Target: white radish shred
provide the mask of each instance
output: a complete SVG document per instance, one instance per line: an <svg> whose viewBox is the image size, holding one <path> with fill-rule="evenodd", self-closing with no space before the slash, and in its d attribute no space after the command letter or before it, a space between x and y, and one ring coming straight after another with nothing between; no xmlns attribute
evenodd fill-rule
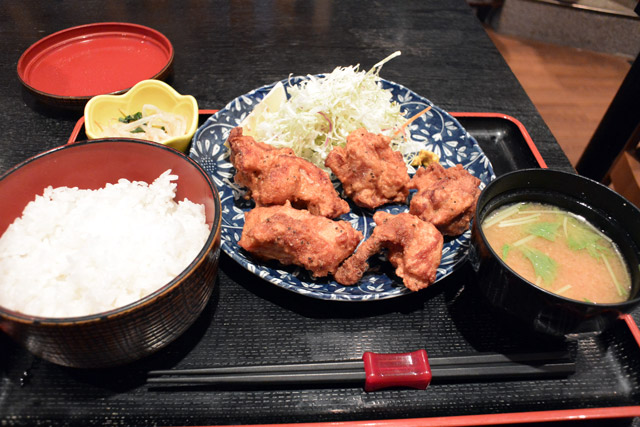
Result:
<svg viewBox="0 0 640 427"><path fill-rule="evenodd" d="M156 142L163 142L171 138L181 136L186 134L187 128L186 120L183 116L169 112L163 111L154 105L150 104L144 104L141 111L142 118L128 123L124 123L115 118L113 123L104 129L102 133L102 137L123 137L141 139Z"/></svg>

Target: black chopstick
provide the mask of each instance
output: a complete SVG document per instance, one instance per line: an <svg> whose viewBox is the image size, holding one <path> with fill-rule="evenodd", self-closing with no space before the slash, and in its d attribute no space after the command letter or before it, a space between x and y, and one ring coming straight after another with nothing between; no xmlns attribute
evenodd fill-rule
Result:
<svg viewBox="0 0 640 427"><path fill-rule="evenodd" d="M336 383L343 384L363 384L366 379L364 370L360 371L339 371L339 374L334 371L302 372L290 372L226 374L209 376L183 376L156 378L149 378L147 381L152 384L176 384L221 386L242 385L268 385L272 386L298 384L312 385Z"/></svg>
<svg viewBox="0 0 640 427"><path fill-rule="evenodd" d="M314 372L277 372L213 374L209 375L162 377L148 379L148 383L165 384L173 383L222 385L227 384L270 384L275 385L299 382L307 384L319 384L332 382L347 383L362 383L366 378L365 370L321 370ZM483 380L500 380L512 378L535 378L565 376L575 371L575 365L572 361L562 363L551 363L540 365L508 364L475 368L463 367L450 367L432 369L433 382ZM185 375L189 373L180 372Z"/></svg>
<svg viewBox="0 0 640 427"><path fill-rule="evenodd" d="M364 360L350 360L348 361L337 361L298 363L270 365L247 365L189 369L157 370L148 372L149 376L168 375L211 375L255 373L292 372L343 371L356 370L364 370ZM567 361L571 358L569 352L548 352L530 353L506 355L497 353L485 353L469 355L429 358L428 362L431 367L440 366L480 365L501 364L506 365L510 363L530 364L547 361Z"/></svg>
<svg viewBox="0 0 640 427"><path fill-rule="evenodd" d="M332 362L302 363L267 365L228 366L224 367L187 369L169 370L160 370L150 371L148 375L171 375L175 374L188 375L212 375L235 374L264 373L289 372L306 372L329 371L339 371L364 370L364 362L361 360L352 360L350 361Z"/></svg>
<svg viewBox="0 0 640 427"><path fill-rule="evenodd" d="M567 376L575 371L575 365L567 352L547 352L507 355L493 353L446 357L428 359L424 350L410 353L386 354L365 353L362 360L268 365L230 366L224 367L149 371L148 383L152 385L174 385L178 384L220 386L249 385L258 386L338 384L365 384L365 389L369 391L390 386L404 386L425 389L431 381L470 381L562 377Z"/></svg>
<svg viewBox="0 0 640 427"><path fill-rule="evenodd" d="M517 364L512 364L481 366L475 368L465 367L453 367L449 366L442 368L434 368L433 373L433 381L445 382L446 381L467 381L515 379L563 377L575 372L575 362L569 362L548 363L537 365L530 365L521 363Z"/></svg>
<svg viewBox="0 0 640 427"><path fill-rule="evenodd" d="M518 353L514 354L488 353L483 353L468 355L453 356L429 358L429 362L430 366L458 365L469 365L480 364L484 365L491 364L507 364L511 363L532 364L539 362L568 361L571 357L569 352L565 351L556 351L554 352Z"/></svg>

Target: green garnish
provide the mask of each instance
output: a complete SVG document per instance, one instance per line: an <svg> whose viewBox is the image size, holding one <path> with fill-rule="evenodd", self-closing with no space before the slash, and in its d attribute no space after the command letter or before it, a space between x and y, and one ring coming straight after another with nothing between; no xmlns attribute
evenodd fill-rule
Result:
<svg viewBox="0 0 640 427"><path fill-rule="evenodd" d="M135 114L131 115L125 115L124 117L120 117L118 120L123 123L129 123L142 119L142 112L136 112Z"/></svg>
<svg viewBox="0 0 640 427"><path fill-rule="evenodd" d="M523 245L520 249L523 254L532 264L536 275L542 278L547 283L551 283L555 278L557 267L557 263L547 255L539 250Z"/></svg>
<svg viewBox="0 0 640 427"><path fill-rule="evenodd" d="M131 131L129 132L132 133L143 133L145 132L144 129L142 129L139 125L138 127Z"/></svg>
<svg viewBox="0 0 640 427"><path fill-rule="evenodd" d="M502 247L502 258L505 259L506 259L509 252L511 248L512 247L508 244L504 244Z"/></svg>
<svg viewBox="0 0 640 427"><path fill-rule="evenodd" d="M525 229L526 232L533 235L544 238L550 241L555 241L555 240L560 223L546 222L540 222L528 226Z"/></svg>
<svg viewBox="0 0 640 427"><path fill-rule="evenodd" d="M594 303L594 302L586 298L583 298L584 301L588 303Z"/></svg>
<svg viewBox="0 0 640 427"><path fill-rule="evenodd" d="M601 252L608 252L607 248L597 243L602 238L597 232L593 231L572 218L567 221L565 233L567 237L568 246L574 251L586 249L592 257L599 258Z"/></svg>

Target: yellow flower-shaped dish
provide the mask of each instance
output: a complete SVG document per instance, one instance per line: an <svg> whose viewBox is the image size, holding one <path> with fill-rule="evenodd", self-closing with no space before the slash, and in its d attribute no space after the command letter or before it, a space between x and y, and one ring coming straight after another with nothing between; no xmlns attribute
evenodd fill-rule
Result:
<svg viewBox="0 0 640 427"><path fill-rule="evenodd" d="M85 133L89 139L96 139L108 137L103 131L120 118L141 112L144 105L153 105L163 112L172 113L183 117L186 122L186 129L183 134L163 140L159 142L181 151L186 152L198 125L198 105L194 97L190 95L181 95L170 86L159 80L145 80L138 83L123 95L99 95L90 99L84 108ZM130 138L145 139L135 132L131 132Z"/></svg>

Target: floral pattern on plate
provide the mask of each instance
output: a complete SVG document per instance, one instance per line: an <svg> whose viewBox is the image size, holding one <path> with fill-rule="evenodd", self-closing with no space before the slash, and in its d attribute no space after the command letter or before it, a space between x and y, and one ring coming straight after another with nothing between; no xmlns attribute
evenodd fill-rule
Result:
<svg viewBox="0 0 640 427"><path fill-rule="evenodd" d="M200 164L210 174L218 188L221 200L223 221L222 228L222 250L250 272L275 285L300 294L319 299L347 301L362 301L386 299L411 293L402 283L402 279L396 276L393 268L381 255L370 260L370 269L356 286L342 286L330 278L313 278L305 269L294 266L284 266L274 261L266 262L256 259L238 245L244 223L244 213L253 207L253 202L243 199L244 189L237 186L233 180L235 169L229 161L229 152L224 145L230 130L241 122L273 87L275 83L254 90L233 100L206 121L195 133L189 155ZM475 140L454 117L404 86L380 78L380 83L383 88L391 91L393 100L399 103L403 112L410 118L431 104L431 109L408 126L413 139L423 143L425 149L436 153L440 158L440 163L447 167L460 163L471 173L482 181L481 189L495 177L491 164ZM453 272L465 260L470 238L470 230L455 238L445 238L441 260L436 280L440 280ZM360 208L350 203L352 210L338 219L348 221L367 238L375 225L372 218L374 211ZM408 205L385 205L379 209L395 214L408 211ZM281 81L286 88L306 80L306 76L296 76ZM340 184L336 180L335 185L340 193Z"/></svg>

